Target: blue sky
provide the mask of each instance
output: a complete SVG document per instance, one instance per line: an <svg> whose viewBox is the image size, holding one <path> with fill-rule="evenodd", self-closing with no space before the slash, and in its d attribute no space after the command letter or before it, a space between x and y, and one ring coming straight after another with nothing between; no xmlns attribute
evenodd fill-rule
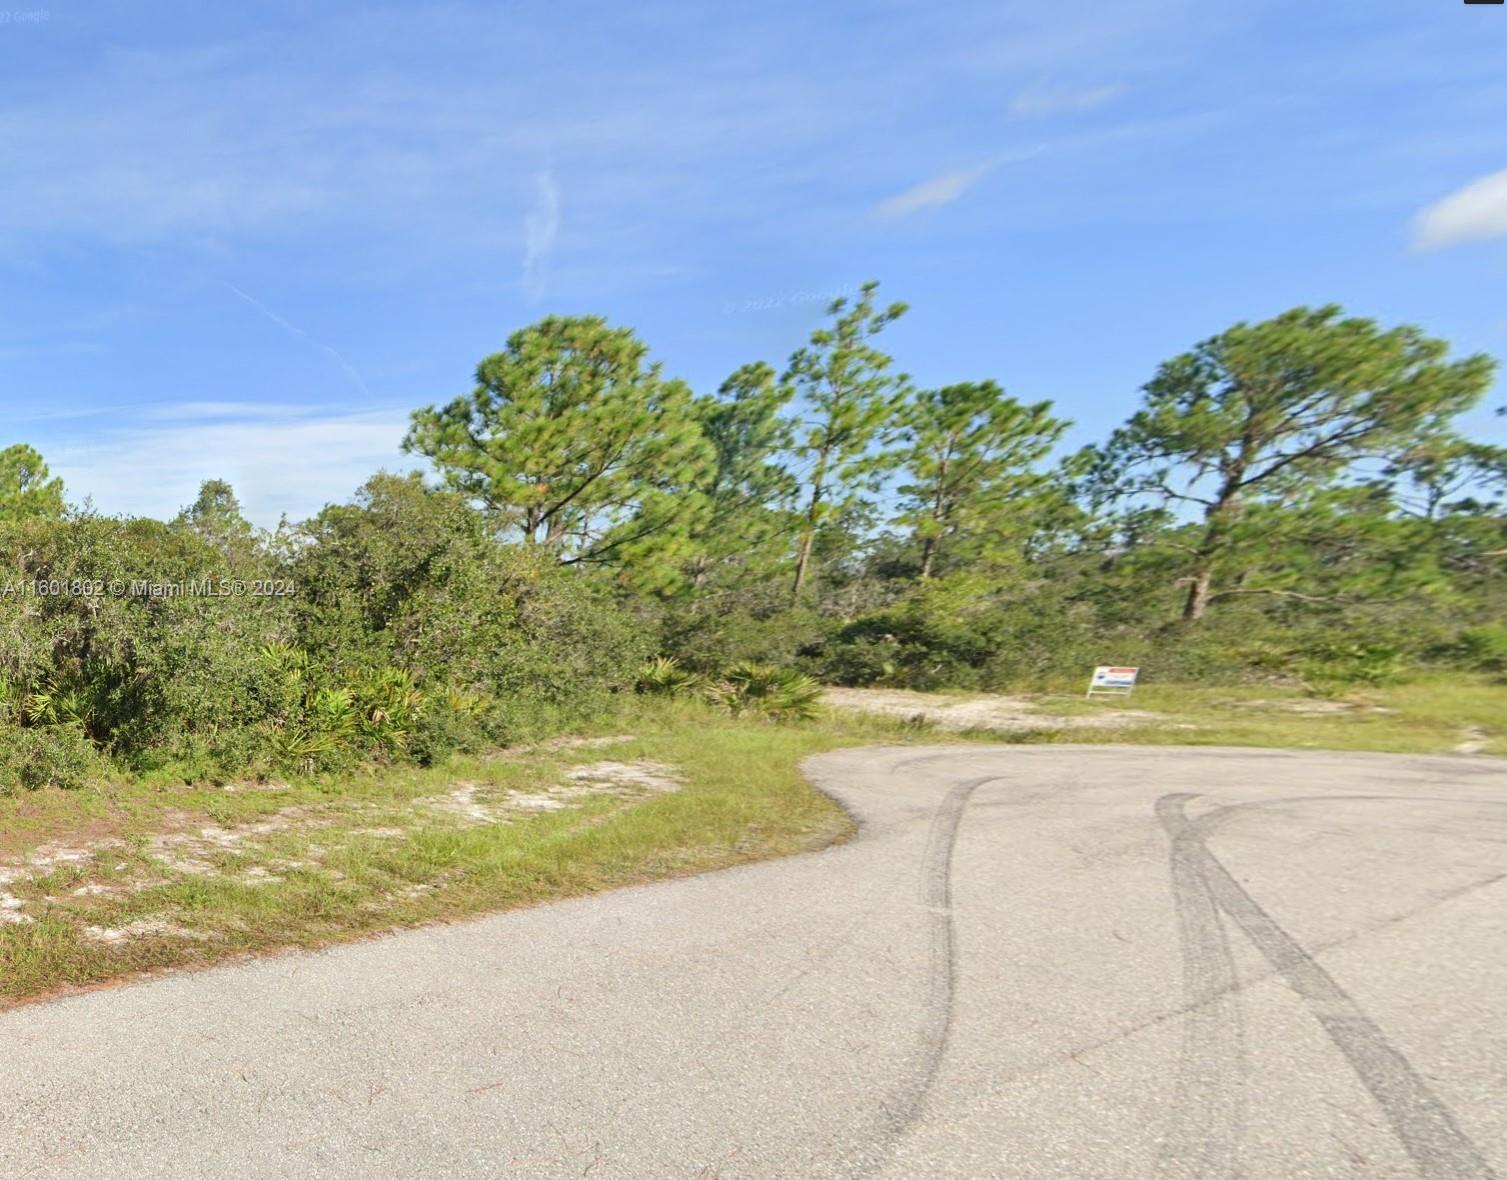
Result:
<svg viewBox="0 0 1507 1180"><path fill-rule="evenodd" d="M408 410L469 390L474 364L516 328L547 313L599 313L636 328L669 370L705 391L746 360L781 362L821 318L826 297L872 277L913 309L885 338L901 366L923 384L994 377L1023 399L1051 398L1077 423L1071 444L1100 437L1128 414L1158 361L1235 321L1333 300L1360 314L1419 323L1467 351L1507 352L1507 9L1442 0L1040 3L648 3L93 5L17 0L0 18L0 441L38 445L70 490L105 512L172 514L210 477L230 478L258 524L346 499L373 469L414 466L398 449ZM1502 442L1507 423L1482 411L1471 427Z"/></svg>

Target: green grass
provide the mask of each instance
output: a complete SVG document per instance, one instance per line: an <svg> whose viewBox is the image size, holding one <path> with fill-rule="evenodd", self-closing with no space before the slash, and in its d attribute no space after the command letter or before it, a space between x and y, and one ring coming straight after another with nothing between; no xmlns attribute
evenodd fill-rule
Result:
<svg viewBox="0 0 1507 1180"><path fill-rule="evenodd" d="M201 788L157 782L117 783L97 791L41 791L0 799L0 889L19 899L30 922L0 925L0 1004L152 970L206 964L275 948L326 944L382 930L516 907L822 847L849 835L852 823L834 803L808 787L796 768L806 754L853 742L895 740L899 730L882 723L842 717L793 727L727 719L701 706L671 702L648 706L624 728L634 739L603 748L538 750L456 761L439 769L392 771L331 781L293 781L281 790ZM507 810L510 795L538 793L563 782L570 768L604 761L664 763L685 782L679 791L625 798L609 795L573 799L564 810L534 813ZM419 801L444 794L458 783L470 783L502 822L463 823ZM218 848L199 835L206 828L233 833L268 824L281 825ZM64 847L81 858L25 870L25 859ZM132 931L112 943L89 937L91 931ZM163 836L190 841L185 847L158 844Z"/></svg>
<svg viewBox="0 0 1507 1180"><path fill-rule="evenodd" d="M1036 699L1041 711L1055 716L1076 717L1122 709L1153 713L1155 721L1093 730L1063 729L1050 734L1052 740L1161 744L1270 746L1417 753L1454 753L1467 741L1479 743L1479 753L1507 754L1507 685L1497 678L1464 675L1433 676L1401 684L1358 688L1333 698L1316 698L1294 688L1143 684L1129 699L1047 695Z"/></svg>
<svg viewBox="0 0 1507 1180"><path fill-rule="evenodd" d="M1085 700L1069 693L1030 695L1043 727L1009 734L945 734L925 725L837 712L798 726L733 719L694 702L647 701L629 717L603 719L601 734L633 734L632 740L599 748L539 748L455 761L441 768L374 771L337 779L206 787L154 778L85 791L41 791L0 798L0 903L10 894L30 922L0 925L0 1005L158 969L203 965L283 947L322 945L394 928L490 912L818 848L847 837L852 825L840 808L805 784L797 765L809 753L857 744L964 740L1263 746L1448 754L1471 736L1489 753L1507 754L1507 685L1482 678L1440 678L1357 691L1329 705L1290 689L1146 684L1127 700ZM576 797L562 810L533 813L512 809L509 800L566 783L570 769L602 761L659 763L673 768L685 785L669 794ZM466 823L423 802L467 782L496 822ZM1070 720L1121 709L1150 714L1150 718L1104 728L1072 728ZM111 944L88 936L91 930L135 931ZM41 867L26 862L72 849L78 856ZM204 829L243 836L217 844Z"/></svg>

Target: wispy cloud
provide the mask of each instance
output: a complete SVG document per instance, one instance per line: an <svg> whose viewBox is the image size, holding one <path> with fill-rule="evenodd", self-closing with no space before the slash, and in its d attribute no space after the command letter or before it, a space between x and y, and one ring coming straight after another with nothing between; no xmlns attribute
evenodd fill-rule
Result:
<svg viewBox="0 0 1507 1180"><path fill-rule="evenodd" d="M542 297L547 280L549 259L558 236L560 225L560 195L557 181L552 169L546 169L535 176L535 199L525 219L523 281L525 289L531 299L536 300Z"/></svg>
<svg viewBox="0 0 1507 1180"><path fill-rule="evenodd" d="M880 203L876 210L876 215L883 219L898 219L926 209L948 205L960 198L966 191L991 170L991 165L947 173L922 182Z"/></svg>
<svg viewBox="0 0 1507 1180"><path fill-rule="evenodd" d="M547 4L527 4L509 20L481 0L457 0L441 20L413 5L366 12L353 23L337 4L289 30L230 22L220 43L143 33L135 18L69 63L64 75L38 69L11 83L0 125L0 158L11 164L0 212L0 251L46 258L56 243L102 242L115 247L207 251L220 258L246 247L264 258L290 246L349 281L403 282L431 269L453 284L462 266L482 267L494 283L496 258L518 260L522 294L599 292L625 275L706 269L711 245L817 230L888 182L893 156L970 160L973 140L950 103L961 93L991 121L1001 117L1023 76L1108 77L1183 25L1189 0L1143 0L1093 23L981 1L959 6L942 25L901 6L814 70L788 51L792 36L814 44L839 18L818 9L773 15L758 7L734 14L688 5L649 5L660 17L616 16L562 66L570 85L550 85L532 71L490 69L501 54L546 61L557 43L561 19ZM654 41L652 52L623 54L621 48L672 10L682 36ZM879 127L885 150L869 149Z"/></svg>
<svg viewBox="0 0 1507 1180"><path fill-rule="evenodd" d="M290 334L323 352L343 370L363 395L370 399L370 391L358 370L332 347L312 337L305 331L278 315L259 301L233 284L226 283L227 288L269 320Z"/></svg>
<svg viewBox="0 0 1507 1180"><path fill-rule="evenodd" d="M270 528L284 512L294 519L305 517L326 503L344 501L379 468L406 470L423 464L400 451L409 416L400 408L355 412L334 412L281 405L181 403L158 406L139 423L102 432L84 441L45 449L52 471L64 479L70 501L91 497L99 511L168 518L193 500L203 480L222 477L232 483L250 520Z"/></svg>
<svg viewBox="0 0 1507 1180"><path fill-rule="evenodd" d="M1009 108L1011 114L1022 117L1045 116L1056 114L1082 112L1101 106L1120 96L1124 89L1116 85L1106 85L1093 88L1072 90L1041 90L1022 93L1011 101Z"/></svg>
<svg viewBox="0 0 1507 1180"><path fill-rule="evenodd" d="M184 401L146 406L142 416L152 421L175 422L199 422L232 419L262 419L302 417L338 408L285 403L240 401Z"/></svg>
<svg viewBox="0 0 1507 1180"><path fill-rule="evenodd" d="M1479 179L1421 210L1415 217L1413 225L1415 247L1422 249L1432 249L1472 241L1507 235L1507 170L1502 170Z"/></svg>
<svg viewBox="0 0 1507 1180"><path fill-rule="evenodd" d="M773 45L738 46L656 67L625 64L612 55L577 62L579 84L541 100L536 78L515 72L437 70L433 56L396 54L399 45L445 46L444 59L488 59L506 43L512 52L545 53L552 37L543 19L524 50L518 21L499 21L490 5L462 3L442 22L404 10L364 25L361 45L345 40L330 54L268 54L276 39L254 37L237 46L204 52L172 44L150 51L101 50L60 85L54 76L11 94L0 124L0 158L12 164L0 213L0 246L41 253L50 242L79 235L115 245L225 248L255 234L259 249L305 239L326 250L362 234L357 263L410 250L425 266L452 250L472 259L496 249L522 257L528 286L560 282L560 270L545 265L562 227L562 177L569 177L571 236L591 234L595 253L648 253L666 241L684 244L688 219L729 217L737 206L765 207L787 173L750 163L773 156L783 165L870 112L870 95L854 88L853 70L809 79L780 66ZM499 178L533 173L532 182L507 195L499 218ZM707 199L725 174L734 177L733 192Z"/></svg>

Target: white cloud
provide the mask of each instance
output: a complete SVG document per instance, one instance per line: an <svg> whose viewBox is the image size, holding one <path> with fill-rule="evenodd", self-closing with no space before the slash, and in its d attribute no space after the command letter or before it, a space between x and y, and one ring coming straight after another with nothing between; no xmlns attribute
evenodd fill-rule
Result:
<svg viewBox="0 0 1507 1180"><path fill-rule="evenodd" d="M1419 249L1431 249L1471 241L1507 235L1507 170L1502 170L1477 180L1423 209L1414 217L1414 243Z"/></svg>
<svg viewBox="0 0 1507 1180"><path fill-rule="evenodd" d="M927 208L940 207L954 202L990 169L986 166L944 174L920 183L882 202L875 210L880 218L891 219L904 217Z"/></svg>
<svg viewBox="0 0 1507 1180"><path fill-rule="evenodd" d="M1010 102L1010 112L1014 115L1023 117L1038 116L1086 111L1102 105L1118 97L1123 91L1120 86L1110 85L1073 91L1036 91L1020 94Z"/></svg>
<svg viewBox="0 0 1507 1180"><path fill-rule="evenodd" d="M560 222L560 194L553 170L546 169L535 176L535 201L525 219L523 281L530 298L536 300L542 296L547 278L548 262L559 232Z"/></svg>
<svg viewBox="0 0 1507 1180"><path fill-rule="evenodd" d="M248 519L270 528L284 512L294 520L308 517L329 502L343 502L378 469L409 470L426 464L400 451L409 415L400 409L340 413L285 405L237 405L233 403L183 403L154 407L138 424L104 432L81 443L44 449L53 473L64 478L69 500L78 502L89 496L99 512L168 518L194 499L203 480L222 477L234 486Z"/></svg>

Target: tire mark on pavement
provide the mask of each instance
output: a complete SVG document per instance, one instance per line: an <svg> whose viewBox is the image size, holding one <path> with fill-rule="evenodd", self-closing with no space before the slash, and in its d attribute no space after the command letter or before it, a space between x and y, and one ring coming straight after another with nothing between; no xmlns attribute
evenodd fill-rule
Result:
<svg viewBox="0 0 1507 1180"><path fill-rule="evenodd" d="M1175 888L1190 889L1193 875L1211 904L1230 918L1308 1007L1381 1109L1424 1180L1495 1180L1496 1174L1420 1075L1336 981L1256 901L1208 849L1204 841L1213 817L1235 809L1222 809L1191 821L1184 810L1192 795L1174 794L1158 799L1155 811L1172 840L1174 863L1180 858L1189 866L1185 879L1174 877Z"/></svg>
<svg viewBox="0 0 1507 1180"><path fill-rule="evenodd" d="M1238 974L1218 902L1203 874L1197 855L1199 835L1182 815L1181 807L1190 796L1169 795L1157 801L1156 813L1171 837L1171 878L1183 963L1184 1012L1183 1039L1176 1086L1175 1117L1159 1148L1156 1175L1194 1180L1225 1180L1239 1175L1239 1149L1245 1123L1246 1089L1249 1070L1240 1003Z"/></svg>
<svg viewBox="0 0 1507 1180"><path fill-rule="evenodd" d="M879 1170L920 1115L944 1057L952 1025L956 959L954 927L951 905L951 867L958 829L967 803L977 788L998 778L992 775L956 784L944 797L933 818L922 859L919 902L928 912L929 966L919 1046L911 1058L910 1074L886 1105L888 1138L869 1174Z"/></svg>

